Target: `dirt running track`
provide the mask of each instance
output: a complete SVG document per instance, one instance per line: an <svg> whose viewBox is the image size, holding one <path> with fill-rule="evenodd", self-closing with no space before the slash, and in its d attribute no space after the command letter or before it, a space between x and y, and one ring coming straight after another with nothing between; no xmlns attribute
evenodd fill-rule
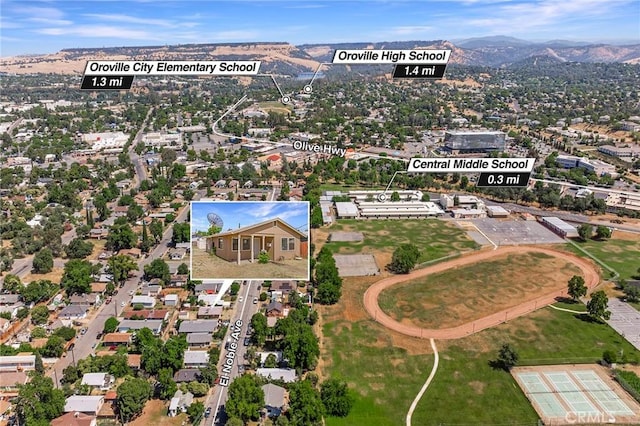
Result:
<svg viewBox="0 0 640 426"><path fill-rule="evenodd" d="M475 252L466 256L418 270L406 275L396 275L382 280L369 287L364 295L364 306L371 317L384 326L400 333L410 336L428 339L458 339L497 325L507 321L526 314L555 302L557 297L567 297L566 286L561 290L548 293L527 301L521 304L456 327L440 329L427 329L400 323L383 312L378 305L378 297L382 291L397 284L436 273L490 259L497 256L507 254L522 254L532 252L543 253L573 263L581 269L587 287L591 290L599 283L599 275L593 264L587 260L568 253L545 248L526 246L506 246L494 250Z"/></svg>

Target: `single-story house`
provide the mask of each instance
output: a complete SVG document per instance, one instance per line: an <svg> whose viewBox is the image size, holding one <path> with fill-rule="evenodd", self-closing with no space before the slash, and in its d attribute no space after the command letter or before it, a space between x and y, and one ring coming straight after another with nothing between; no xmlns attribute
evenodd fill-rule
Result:
<svg viewBox="0 0 640 426"><path fill-rule="evenodd" d="M164 304L167 306L177 306L179 303L179 296L176 294L167 294L164 298Z"/></svg>
<svg viewBox="0 0 640 426"><path fill-rule="evenodd" d="M282 351L273 351L269 352L257 352L256 355L260 357L259 366L263 366L266 361L267 357L270 355L274 355L276 359L276 362L279 363L283 361L283 355Z"/></svg>
<svg viewBox="0 0 640 426"><path fill-rule="evenodd" d="M188 275L184 274L173 274L175 275L171 275L170 279L169 284L172 287L181 287L185 286L188 280Z"/></svg>
<svg viewBox="0 0 640 426"><path fill-rule="evenodd" d="M163 321L161 320L123 320L118 326L117 331L121 333L125 333L131 330L140 330L144 328L148 328L156 335L160 334L162 329Z"/></svg>
<svg viewBox="0 0 640 426"><path fill-rule="evenodd" d="M108 229L100 228L94 228L89 231L89 237L91 238L100 240L108 237L109 231Z"/></svg>
<svg viewBox="0 0 640 426"><path fill-rule="evenodd" d="M97 414L104 403L104 396L96 396L76 395L72 395L66 399L64 408L64 412L78 412L87 414L92 415L97 415Z"/></svg>
<svg viewBox="0 0 640 426"><path fill-rule="evenodd" d="M1 294L0 297L0 305L13 305L19 302L21 297L19 294Z"/></svg>
<svg viewBox="0 0 640 426"><path fill-rule="evenodd" d="M176 243L175 246L176 249L183 249L187 251L185 252L189 252L191 248L191 243L189 242L183 242L181 243Z"/></svg>
<svg viewBox="0 0 640 426"><path fill-rule="evenodd" d="M282 303L275 301L271 301L273 302L270 302L266 309L266 316L269 317L281 317L283 314L284 309Z"/></svg>
<svg viewBox="0 0 640 426"><path fill-rule="evenodd" d="M271 297L281 297L285 296L289 294L297 288L297 281L272 281L269 289L271 293Z"/></svg>
<svg viewBox="0 0 640 426"><path fill-rule="evenodd" d="M173 261L179 260L183 260L186 255L186 250L184 249L170 249L169 252L169 256L170 260L175 260Z"/></svg>
<svg viewBox="0 0 640 426"><path fill-rule="evenodd" d="M135 370L139 370L141 367L141 354L128 354L127 357L127 366Z"/></svg>
<svg viewBox="0 0 640 426"><path fill-rule="evenodd" d="M169 311L165 309L155 309L151 310L126 311L122 314L123 318L128 319L140 319L157 320L161 320L166 321L169 317Z"/></svg>
<svg viewBox="0 0 640 426"><path fill-rule="evenodd" d="M223 306L204 306L198 308L197 317L200 319L215 319L220 318L223 312Z"/></svg>
<svg viewBox="0 0 640 426"><path fill-rule="evenodd" d="M95 415L91 415L79 412L68 412L50 421L50 426L97 426L97 419Z"/></svg>
<svg viewBox="0 0 640 426"><path fill-rule="evenodd" d="M206 351L194 351L188 350L184 352L184 368L192 368L207 367L209 360L209 353Z"/></svg>
<svg viewBox="0 0 640 426"><path fill-rule="evenodd" d="M152 308L154 307L156 303L156 299L154 297L148 296L137 295L132 297L131 301L131 305L138 305L138 304L143 306L146 308Z"/></svg>
<svg viewBox="0 0 640 426"><path fill-rule="evenodd" d="M285 390L283 387L272 384L268 383L270 384L263 385L262 388L264 395L264 399L265 403L264 408L266 409L268 417L276 417L280 415L285 405Z"/></svg>
<svg viewBox="0 0 640 426"><path fill-rule="evenodd" d="M0 356L0 372L4 372L7 371L11 372L22 371L29 371L35 369L35 355L11 355L7 356Z"/></svg>
<svg viewBox="0 0 640 426"><path fill-rule="evenodd" d="M19 385L23 385L27 383L28 377L27 372L23 371L0 371L0 396L5 392L9 392L17 390Z"/></svg>
<svg viewBox="0 0 640 426"><path fill-rule="evenodd" d="M177 390L170 402L168 412L168 416L173 417L182 412L186 412L188 407L193 403L193 394L189 392L183 394L181 390Z"/></svg>
<svg viewBox="0 0 640 426"><path fill-rule="evenodd" d="M108 333L103 336L103 344L108 347L115 346L127 346L132 343L132 334L128 333Z"/></svg>
<svg viewBox="0 0 640 426"><path fill-rule="evenodd" d="M141 249L137 248L133 248L127 249L123 249L118 252L119 255L126 255L131 257L135 259L139 259L142 257L142 253Z"/></svg>
<svg viewBox="0 0 640 426"><path fill-rule="evenodd" d="M222 259L240 264L242 260L256 261L262 251L268 253L269 259L273 261L290 260L301 256L301 240L305 235L282 220L277 218L255 224L224 232L207 237L207 251L212 251L215 245L215 254Z"/></svg>
<svg viewBox="0 0 640 426"><path fill-rule="evenodd" d="M196 294L204 293L211 294L218 294L224 283L225 282L219 281L214 282L204 282L195 286L194 290Z"/></svg>
<svg viewBox="0 0 640 426"><path fill-rule="evenodd" d="M219 298L217 294L200 293L197 298L198 304L198 305L203 304L206 306L210 306L215 305Z"/></svg>
<svg viewBox="0 0 640 426"><path fill-rule="evenodd" d="M213 333L218 327L219 321L214 319L210 320L198 320L184 321L180 323L179 329L179 333Z"/></svg>
<svg viewBox="0 0 640 426"><path fill-rule="evenodd" d="M95 282L91 283L91 292L100 295L104 294L106 290L107 284L107 283L106 283Z"/></svg>
<svg viewBox="0 0 640 426"><path fill-rule="evenodd" d="M201 374L199 369L179 369L174 375L173 380L177 383L186 383L199 380Z"/></svg>
<svg viewBox="0 0 640 426"><path fill-rule="evenodd" d="M188 333L186 339L189 347L207 347L211 345L212 339L212 334L208 333Z"/></svg>
<svg viewBox="0 0 640 426"><path fill-rule="evenodd" d="M144 285L143 285L140 291L141 295L145 296L154 297L158 296L159 295L162 288L160 285L146 284Z"/></svg>
<svg viewBox="0 0 640 426"><path fill-rule="evenodd" d="M76 294L72 295L69 299L69 303L72 305L89 305L91 306L99 303L100 299L99 294L95 293L91 293L87 294Z"/></svg>
<svg viewBox="0 0 640 426"><path fill-rule="evenodd" d="M258 368L255 373L260 376L268 379L277 380L281 380L287 383L291 383L296 381L296 373L294 369L270 368Z"/></svg>
<svg viewBox="0 0 640 426"><path fill-rule="evenodd" d="M85 318L90 307L91 306L85 305L68 305L61 310L58 315L58 319L76 320Z"/></svg>
<svg viewBox="0 0 640 426"><path fill-rule="evenodd" d="M87 373L83 375L81 385L87 385L91 387L99 389L103 391L109 390L114 383L116 379L111 375L107 373Z"/></svg>

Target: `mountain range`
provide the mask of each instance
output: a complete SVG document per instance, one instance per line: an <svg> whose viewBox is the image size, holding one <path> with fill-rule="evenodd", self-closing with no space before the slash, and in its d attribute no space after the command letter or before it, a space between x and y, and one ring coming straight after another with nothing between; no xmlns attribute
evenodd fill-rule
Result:
<svg viewBox="0 0 640 426"><path fill-rule="evenodd" d="M232 43L95 48L75 48L65 49L53 54L0 58L0 72L19 73L47 73L82 74L87 60L262 60L261 72L295 75L300 72L315 71L321 63L331 63L335 49L451 49L450 63L454 64L497 67L517 66L531 58L543 58L558 62L619 63L640 64L640 42L625 45L599 44L561 40L534 42L503 36L493 36L461 40L454 42L446 40L309 44L297 45L280 42Z"/></svg>

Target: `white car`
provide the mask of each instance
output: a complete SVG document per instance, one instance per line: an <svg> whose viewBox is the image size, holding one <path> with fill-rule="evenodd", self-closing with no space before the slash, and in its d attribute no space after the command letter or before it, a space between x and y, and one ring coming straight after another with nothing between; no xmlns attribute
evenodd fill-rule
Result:
<svg viewBox="0 0 640 426"><path fill-rule="evenodd" d="M253 299L253 304L257 304L258 303L258 299L259 298L255 297Z"/></svg>
<svg viewBox="0 0 640 426"><path fill-rule="evenodd" d="M126 306L126 302L124 301L122 301L120 305L122 306L120 307L125 307Z"/></svg>
<svg viewBox="0 0 640 426"><path fill-rule="evenodd" d="M243 302L243 298L244 297L240 296L238 298L238 303L242 303Z"/></svg>

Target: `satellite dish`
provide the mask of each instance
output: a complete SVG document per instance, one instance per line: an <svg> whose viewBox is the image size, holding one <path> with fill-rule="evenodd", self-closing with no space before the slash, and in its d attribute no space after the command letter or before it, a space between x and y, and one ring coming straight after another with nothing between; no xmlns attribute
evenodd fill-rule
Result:
<svg viewBox="0 0 640 426"><path fill-rule="evenodd" d="M207 218L210 224L210 225L215 226L221 229L223 228L224 223L222 219L218 214L212 212L207 214Z"/></svg>

